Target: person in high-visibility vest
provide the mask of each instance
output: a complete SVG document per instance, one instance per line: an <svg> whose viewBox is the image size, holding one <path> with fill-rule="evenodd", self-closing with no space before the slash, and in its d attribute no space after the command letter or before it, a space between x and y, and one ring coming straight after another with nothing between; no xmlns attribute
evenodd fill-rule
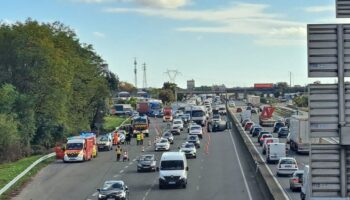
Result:
<svg viewBox="0 0 350 200"><path fill-rule="evenodd" d="M138 133L137 136L136 140L137 138L137 145L141 145L141 133Z"/></svg>
<svg viewBox="0 0 350 200"><path fill-rule="evenodd" d="M117 158L116 156L116 161L120 161L120 159L122 152L122 148L118 145L116 149L116 154Z"/></svg>
<svg viewBox="0 0 350 200"><path fill-rule="evenodd" d="M141 133L140 136L141 136L141 140L140 141L141 145L143 145L144 137L144 133Z"/></svg>

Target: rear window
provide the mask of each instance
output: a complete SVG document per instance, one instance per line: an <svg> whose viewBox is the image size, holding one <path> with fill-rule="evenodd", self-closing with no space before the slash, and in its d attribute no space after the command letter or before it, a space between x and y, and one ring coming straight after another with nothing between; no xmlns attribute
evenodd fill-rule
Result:
<svg viewBox="0 0 350 200"><path fill-rule="evenodd" d="M281 160L281 163L279 164L296 164L294 160L290 159L285 159Z"/></svg>

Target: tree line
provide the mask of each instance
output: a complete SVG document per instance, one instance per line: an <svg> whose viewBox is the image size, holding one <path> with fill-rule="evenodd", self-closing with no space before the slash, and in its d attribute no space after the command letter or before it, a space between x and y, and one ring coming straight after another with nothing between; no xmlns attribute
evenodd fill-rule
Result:
<svg viewBox="0 0 350 200"><path fill-rule="evenodd" d="M105 61L96 53L91 45L81 43L73 30L59 22L49 23L42 23L29 19L24 22L18 22L14 24L0 23L0 158L0 162L12 161L52 147L59 141L63 141L65 137L83 130L91 130L96 128L96 123L100 123L103 116L107 111L110 92L116 89L119 80L115 74L107 70Z"/></svg>

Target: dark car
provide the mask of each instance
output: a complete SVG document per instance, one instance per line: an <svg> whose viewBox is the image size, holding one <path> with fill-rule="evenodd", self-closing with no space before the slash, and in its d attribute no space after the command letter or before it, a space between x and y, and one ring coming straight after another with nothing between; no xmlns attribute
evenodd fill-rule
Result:
<svg viewBox="0 0 350 200"><path fill-rule="evenodd" d="M280 128L285 126L284 122L280 121L276 122L275 123L273 129L273 133L277 133Z"/></svg>
<svg viewBox="0 0 350 200"><path fill-rule="evenodd" d="M214 132L221 131L225 131L227 128L227 122L224 120L217 120L219 121L214 121L210 124L211 128L211 131Z"/></svg>
<svg viewBox="0 0 350 200"><path fill-rule="evenodd" d="M288 136L289 132L289 128L287 127L282 127L278 130L277 135L278 133L278 138L282 138L282 137L286 138Z"/></svg>
<svg viewBox="0 0 350 200"><path fill-rule="evenodd" d="M263 129L260 127L256 128L255 127L252 131L252 137L256 137L257 136L261 133Z"/></svg>
<svg viewBox="0 0 350 200"><path fill-rule="evenodd" d="M127 200L129 195L129 191L127 186L125 185L123 181L119 180L109 180L111 181L106 181L101 189L97 189L98 193L98 200L105 200L109 199L122 200Z"/></svg>
<svg viewBox="0 0 350 200"><path fill-rule="evenodd" d="M137 172L146 171L156 171L156 162L155 155L153 154L146 154L148 155L143 155L136 161L138 161L137 166Z"/></svg>
<svg viewBox="0 0 350 200"><path fill-rule="evenodd" d="M261 125L254 124L250 129L249 133L252 134L254 128L259 128L260 126Z"/></svg>
<svg viewBox="0 0 350 200"><path fill-rule="evenodd" d="M258 134L257 142L260 143L260 138L261 138L263 134L271 134L271 132L265 131L261 131L259 135Z"/></svg>

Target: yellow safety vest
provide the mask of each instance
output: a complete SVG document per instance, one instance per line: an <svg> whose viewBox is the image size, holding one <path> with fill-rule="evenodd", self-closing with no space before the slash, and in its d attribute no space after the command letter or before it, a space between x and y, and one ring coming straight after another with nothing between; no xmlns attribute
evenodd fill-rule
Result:
<svg viewBox="0 0 350 200"><path fill-rule="evenodd" d="M141 140L141 135L139 133L137 136L137 140Z"/></svg>

